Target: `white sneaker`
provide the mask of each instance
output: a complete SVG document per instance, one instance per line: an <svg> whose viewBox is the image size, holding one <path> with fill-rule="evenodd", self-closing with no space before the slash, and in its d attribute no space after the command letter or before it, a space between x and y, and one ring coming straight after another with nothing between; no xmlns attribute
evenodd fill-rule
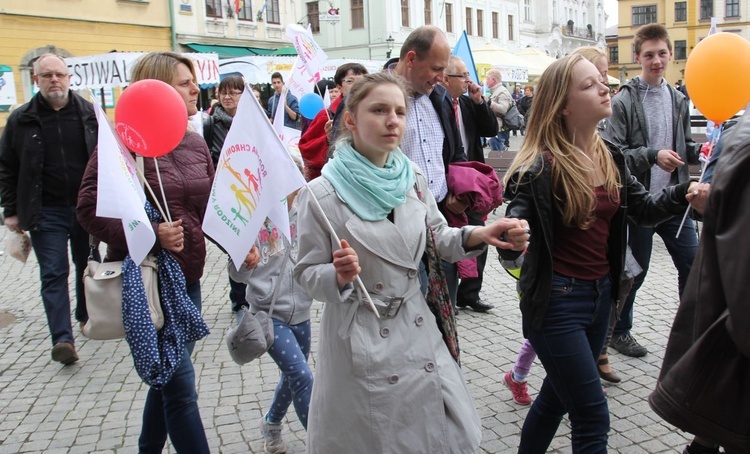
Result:
<svg viewBox="0 0 750 454"><path fill-rule="evenodd" d="M263 416L260 421L260 429L265 441L264 444L264 452L268 454L279 454L286 453L286 446L281 435L282 427L281 423L275 424L267 422L265 416Z"/></svg>

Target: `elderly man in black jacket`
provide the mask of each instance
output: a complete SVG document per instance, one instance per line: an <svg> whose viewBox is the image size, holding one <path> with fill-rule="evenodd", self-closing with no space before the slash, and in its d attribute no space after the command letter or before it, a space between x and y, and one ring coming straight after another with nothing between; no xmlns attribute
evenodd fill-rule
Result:
<svg viewBox="0 0 750 454"><path fill-rule="evenodd" d="M481 87L472 81L466 65L460 57L454 55L450 57L445 73L445 79L443 83L454 108L460 137L469 161L485 162L483 147L481 141L481 137L492 137L498 134L498 124L495 116L482 96ZM482 284L483 272L487 256L486 251L477 258L477 265L478 277L461 279L457 291L457 307L469 307L478 312L485 312L493 308L492 304L482 301L479 296ZM469 225L484 225L483 215L467 210Z"/></svg>
<svg viewBox="0 0 750 454"><path fill-rule="evenodd" d="M53 54L43 54L34 62L34 79L40 90L30 101L13 112L10 116L0 142L0 195L7 228L14 232L30 231L32 245L39 263L42 284L41 293L53 344L52 359L65 365L78 361L72 328L68 287L69 266L67 244L69 240L76 271L76 319L83 324L88 320L83 292L82 277L87 261L89 247L88 235L78 223L75 212L79 188L87 162L97 143L97 123L92 105L69 90L70 78L67 65L61 57Z"/></svg>

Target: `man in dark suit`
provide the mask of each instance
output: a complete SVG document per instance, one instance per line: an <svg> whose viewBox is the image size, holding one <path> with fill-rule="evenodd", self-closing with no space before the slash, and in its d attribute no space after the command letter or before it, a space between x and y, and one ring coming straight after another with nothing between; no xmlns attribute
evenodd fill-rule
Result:
<svg viewBox="0 0 750 454"><path fill-rule="evenodd" d="M482 96L481 87L472 81L466 65L459 56L451 56L446 69L444 84L456 114L458 129L468 160L485 163L483 147L481 141L481 137L492 137L498 134L498 125L494 114ZM482 301L479 297L482 284L483 271L488 253L484 251L477 259L478 278L461 279L458 287L457 300L457 307L469 307L478 312L485 312L494 307L492 304ZM470 225L484 225L483 215L475 212L467 211L468 220Z"/></svg>

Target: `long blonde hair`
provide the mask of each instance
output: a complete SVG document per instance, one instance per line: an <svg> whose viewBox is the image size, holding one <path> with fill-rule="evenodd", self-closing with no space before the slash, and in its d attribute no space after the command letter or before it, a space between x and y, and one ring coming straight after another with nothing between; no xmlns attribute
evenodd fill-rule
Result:
<svg viewBox="0 0 750 454"><path fill-rule="evenodd" d="M605 178L604 187L612 200L616 199L621 186L616 166L606 146L597 133L594 142L591 158L574 144L574 138L567 137L563 113L568 95L568 89L573 66L585 58L580 55L573 55L554 61L544 72L539 81L535 95L534 104L545 108L535 110L526 127L526 135L522 146L506 173L504 180L505 186L521 184L522 177L541 156L544 165L548 165L546 157L548 152L551 158L552 192L558 203L564 225L587 229L593 221L592 214L596 201L592 180L593 165L600 165Z"/></svg>

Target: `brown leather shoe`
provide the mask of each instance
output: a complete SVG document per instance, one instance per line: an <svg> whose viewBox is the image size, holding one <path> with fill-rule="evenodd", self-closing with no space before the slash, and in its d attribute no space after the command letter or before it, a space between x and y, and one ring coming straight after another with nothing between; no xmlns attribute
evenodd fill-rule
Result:
<svg viewBox="0 0 750 454"><path fill-rule="evenodd" d="M608 372L603 371L601 366L604 366L609 364L607 357L602 358L600 357L597 363L597 368L600 378L608 382L616 384L621 382L621 378L617 375L611 370Z"/></svg>
<svg viewBox="0 0 750 454"><path fill-rule="evenodd" d="M60 342L55 344L52 350L51 355L53 360L60 363L64 365L69 365L79 360L77 353L72 343L66 342Z"/></svg>

